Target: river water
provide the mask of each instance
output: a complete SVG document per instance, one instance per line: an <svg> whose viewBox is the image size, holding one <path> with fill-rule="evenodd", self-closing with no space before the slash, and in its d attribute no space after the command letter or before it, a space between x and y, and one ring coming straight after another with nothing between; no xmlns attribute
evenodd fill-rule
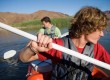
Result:
<svg viewBox="0 0 110 80"><path fill-rule="evenodd" d="M29 63L22 63L22 62L18 60L18 55L20 54L18 54L21 49L24 48L29 40L28 39L21 36L17 35L5 30L0 30L0 80L26 80L26 77L28 66ZM108 32L106 32L104 37L101 38L99 42L104 46L109 53L110 53L110 33ZM5 60L3 59L3 55L6 51L11 50L12 50L12 49L17 51L17 54L12 58ZM37 31L35 29L33 30L26 30L26 32L30 33L34 35L35 35ZM61 32L64 33L68 30L66 29L62 29Z"/></svg>

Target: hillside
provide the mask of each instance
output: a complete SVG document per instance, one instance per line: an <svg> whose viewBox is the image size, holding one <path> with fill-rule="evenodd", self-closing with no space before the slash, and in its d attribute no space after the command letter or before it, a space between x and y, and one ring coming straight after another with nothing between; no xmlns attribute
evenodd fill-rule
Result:
<svg viewBox="0 0 110 80"><path fill-rule="evenodd" d="M40 11L35 12L31 14L22 14L7 12L0 12L0 22L2 22L8 24L19 23L25 21L29 21L35 19L40 19L44 17L45 16L49 16L51 18L64 18L69 17L69 15L58 12L48 11L44 10L40 10Z"/></svg>
<svg viewBox="0 0 110 80"><path fill-rule="evenodd" d="M31 14L21 14L9 12L0 12L0 22L2 22L10 25L16 23L20 23L25 21L29 21L37 19L40 19L44 17L45 16L49 16L51 18L64 18L69 17L69 15L58 12L48 11L44 10L40 10L40 11L35 12ZM104 11L104 12L107 16L108 20L109 18L109 24L110 22L110 11L108 10L109 11Z"/></svg>

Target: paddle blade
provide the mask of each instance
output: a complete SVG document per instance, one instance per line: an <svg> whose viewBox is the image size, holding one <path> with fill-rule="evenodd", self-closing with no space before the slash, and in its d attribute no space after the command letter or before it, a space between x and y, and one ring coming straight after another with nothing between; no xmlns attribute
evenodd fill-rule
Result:
<svg viewBox="0 0 110 80"><path fill-rule="evenodd" d="M16 53L16 51L14 50L10 50L6 52L5 51L3 58L6 59L13 57Z"/></svg>

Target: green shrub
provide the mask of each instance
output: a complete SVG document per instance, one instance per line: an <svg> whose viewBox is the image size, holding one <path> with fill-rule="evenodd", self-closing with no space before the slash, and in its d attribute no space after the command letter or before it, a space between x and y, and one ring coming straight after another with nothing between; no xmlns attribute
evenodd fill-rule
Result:
<svg viewBox="0 0 110 80"><path fill-rule="evenodd" d="M38 18L37 20L25 21L26 22L17 23L12 25L13 27L24 28L38 28L38 29L42 27L42 24L40 20ZM53 25L54 25L60 28L69 27L70 25L70 23L71 17L67 17L69 18L52 18L51 20Z"/></svg>

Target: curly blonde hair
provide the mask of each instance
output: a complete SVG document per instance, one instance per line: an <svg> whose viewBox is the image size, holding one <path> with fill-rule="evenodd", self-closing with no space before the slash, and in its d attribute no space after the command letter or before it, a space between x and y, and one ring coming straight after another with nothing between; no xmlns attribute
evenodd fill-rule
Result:
<svg viewBox="0 0 110 80"><path fill-rule="evenodd" d="M107 18L105 14L100 10L98 8L90 7L86 7L82 8L80 11L79 10L73 18L72 18L71 22L72 22L70 30L69 28L69 33L70 37L76 38L80 38L82 34L89 34L97 30L101 30L100 31L105 29L107 25Z"/></svg>

